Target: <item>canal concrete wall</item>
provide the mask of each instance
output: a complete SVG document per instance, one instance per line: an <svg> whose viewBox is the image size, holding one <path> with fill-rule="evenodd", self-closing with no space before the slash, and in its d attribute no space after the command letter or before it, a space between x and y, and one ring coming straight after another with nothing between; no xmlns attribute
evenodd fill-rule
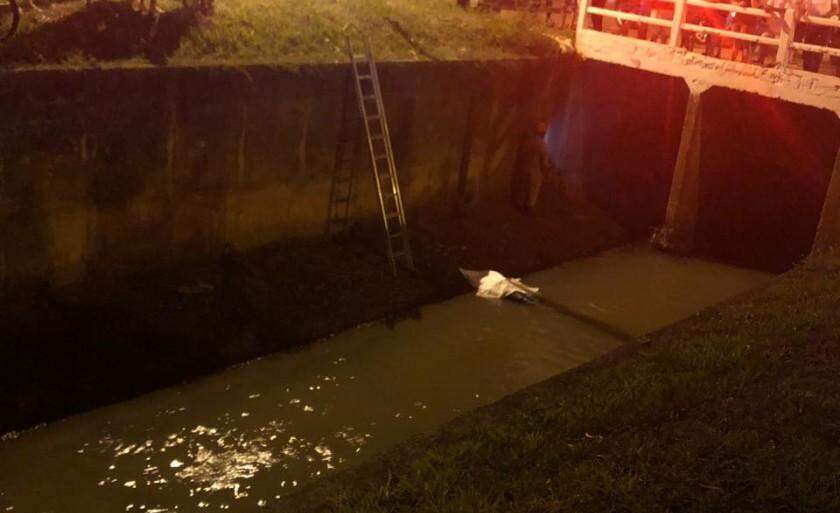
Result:
<svg viewBox="0 0 840 513"><path fill-rule="evenodd" d="M682 80L595 61L585 61L577 65L566 103L552 124L551 149L568 186L584 195L640 237L646 236L662 223L669 194L688 92Z"/></svg>
<svg viewBox="0 0 840 513"><path fill-rule="evenodd" d="M799 262L811 252L823 208L827 205L827 192L840 142L840 121L834 112L722 88L711 88L703 94L702 140L700 154L698 205L695 237L695 251L745 265L779 271Z"/></svg>
<svg viewBox="0 0 840 513"><path fill-rule="evenodd" d="M205 258L230 247L243 250L293 239L321 237L324 233L336 147L342 135L341 114L348 104L355 115L354 97L347 97L349 70L345 64L289 68L265 66L7 72L0 76L0 282L6 291L34 284L60 285L80 281L93 272L120 272ZM570 56L550 59L485 62L381 63L381 80L403 192L410 218L444 216L463 206L507 201L521 132L545 112L553 112L570 76ZM375 220L378 207L364 142L357 158L351 212L354 220Z"/></svg>

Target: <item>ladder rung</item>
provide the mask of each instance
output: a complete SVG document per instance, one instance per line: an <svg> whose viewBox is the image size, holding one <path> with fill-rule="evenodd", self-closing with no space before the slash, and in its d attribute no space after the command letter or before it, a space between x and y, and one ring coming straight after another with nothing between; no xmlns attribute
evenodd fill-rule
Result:
<svg viewBox="0 0 840 513"><path fill-rule="evenodd" d="M395 212L391 214L386 214L386 219L395 219L399 218L399 213L397 212Z"/></svg>
<svg viewBox="0 0 840 513"><path fill-rule="evenodd" d="M396 238L401 237L403 236L402 232L396 232L398 233L389 234L390 238Z"/></svg>
<svg viewBox="0 0 840 513"><path fill-rule="evenodd" d="M350 196L345 196L338 198L334 199L333 203L342 203L350 201Z"/></svg>
<svg viewBox="0 0 840 513"><path fill-rule="evenodd" d="M377 97L374 95L363 95L362 98L364 100L369 100L374 99Z"/></svg>
<svg viewBox="0 0 840 513"><path fill-rule="evenodd" d="M359 74L358 76L357 74L358 80L372 80L373 76L370 74Z"/></svg>
<svg viewBox="0 0 840 513"><path fill-rule="evenodd" d="M377 160L387 159L388 155L386 154L381 154L373 156L376 161Z"/></svg>
<svg viewBox="0 0 840 513"><path fill-rule="evenodd" d="M372 115L366 116L366 120L370 121L372 120L379 119L382 117L378 114L376 114Z"/></svg>
<svg viewBox="0 0 840 513"><path fill-rule="evenodd" d="M370 136L372 140L384 140L385 138L384 134L374 134Z"/></svg>

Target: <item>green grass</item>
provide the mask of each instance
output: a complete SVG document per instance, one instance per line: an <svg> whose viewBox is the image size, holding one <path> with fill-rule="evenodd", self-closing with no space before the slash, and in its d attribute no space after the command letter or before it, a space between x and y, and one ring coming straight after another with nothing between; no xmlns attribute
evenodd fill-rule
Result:
<svg viewBox="0 0 840 513"><path fill-rule="evenodd" d="M265 62L300 63L329 63L347 61L346 39L348 35L360 43L362 35L368 35L379 60L439 60L484 59L552 55L562 50L557 41L564 35L547 29L539 16L522 13L503 15L459 9L453 0L215 0L215 14L208 17L194 17L180 10L180 3L173 0L161 0L159 4L164 10L157 34L153 35L151 19L132 12L123 2L98 2L86 10L82 0L53 4L39 13L25 13L21 29L15 40L0 51L0 61L7 65L62 64L82 66L97 63L143 61L151 54L163 53L168 63Z"/></svg>
<svg viewBox="0 0 840 513"><path fill-rule="evenodd" d="M540 34L539 25L525 15L505 20L496 15L462 11L450 0L320 0L302 2L298 0L249 0L245 1L219 1L215 19L208 26L190 33L176 54L176 58L200 59L207 56L253 58L272 58L305 61L333 62L346 60L346 37L367 34L381 59L430 59L492 58L540 54L551 50L550 41Z"/></svg>
<svg viewBox="0 0 840 513"><path fill-rule="evenodd" d="M461 418L437 434L401 446L374 463L318 483L279 507L277 511L390 512L580 512L840 512L840 335L840 269L811 266L786 275L774 286L736 303L725 305L657 334L631 351L557 377Z"/></svg>

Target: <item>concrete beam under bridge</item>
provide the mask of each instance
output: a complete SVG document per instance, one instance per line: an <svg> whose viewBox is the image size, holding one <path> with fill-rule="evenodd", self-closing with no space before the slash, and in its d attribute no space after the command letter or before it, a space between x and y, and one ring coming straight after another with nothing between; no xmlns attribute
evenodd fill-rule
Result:
<svg viewBox="0 0 840 513"><path fill-rule="evenodd" d="M584 28L576 34L575 48L577 53L585 59L592 59L637 69L685 79L688 83L697 82L760 95L805 105L835 111L840 103L840 78L832 76L793 69L770 68L752 64L724 60L690 52L686 49Z"/></svg>
<svg viewBox="0 0 840 513"><path fill-rule="evenodd" d="M703 93L708 89L708 85L701 82L689 82L690 90L672 182L670 195L667 206L664 226L653 235L653 243L662 248L677 252L688 252L693 248L694 234L699 204L700 149L701 144Z"/></svg>
<svg viewBox="0 0 840 513"><path fill-rule="evenodd" d="M710 85L697 81L688 82L690 90L672 182L666 212L664 225L653 235L652 242L662 249L679 253L688 253L693 249L695 230L699 208L700 164L703 99ZM839 147L830 182L824 202L811 253L811 258L840 258L840 149ZM840 111L835 111L836 116L840 117Z"/></svg>

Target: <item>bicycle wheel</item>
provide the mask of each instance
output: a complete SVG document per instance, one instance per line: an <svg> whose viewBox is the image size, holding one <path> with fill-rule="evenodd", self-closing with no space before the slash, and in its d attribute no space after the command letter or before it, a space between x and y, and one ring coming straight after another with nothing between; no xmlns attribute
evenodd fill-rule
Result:
<svg viewBox="0 0 840 513"><path fill-rule="evenodd" d="M18 26L20 19L20 11L16 0L0 0L0 43L4 42L10 38L15 32Z"/></svg>

